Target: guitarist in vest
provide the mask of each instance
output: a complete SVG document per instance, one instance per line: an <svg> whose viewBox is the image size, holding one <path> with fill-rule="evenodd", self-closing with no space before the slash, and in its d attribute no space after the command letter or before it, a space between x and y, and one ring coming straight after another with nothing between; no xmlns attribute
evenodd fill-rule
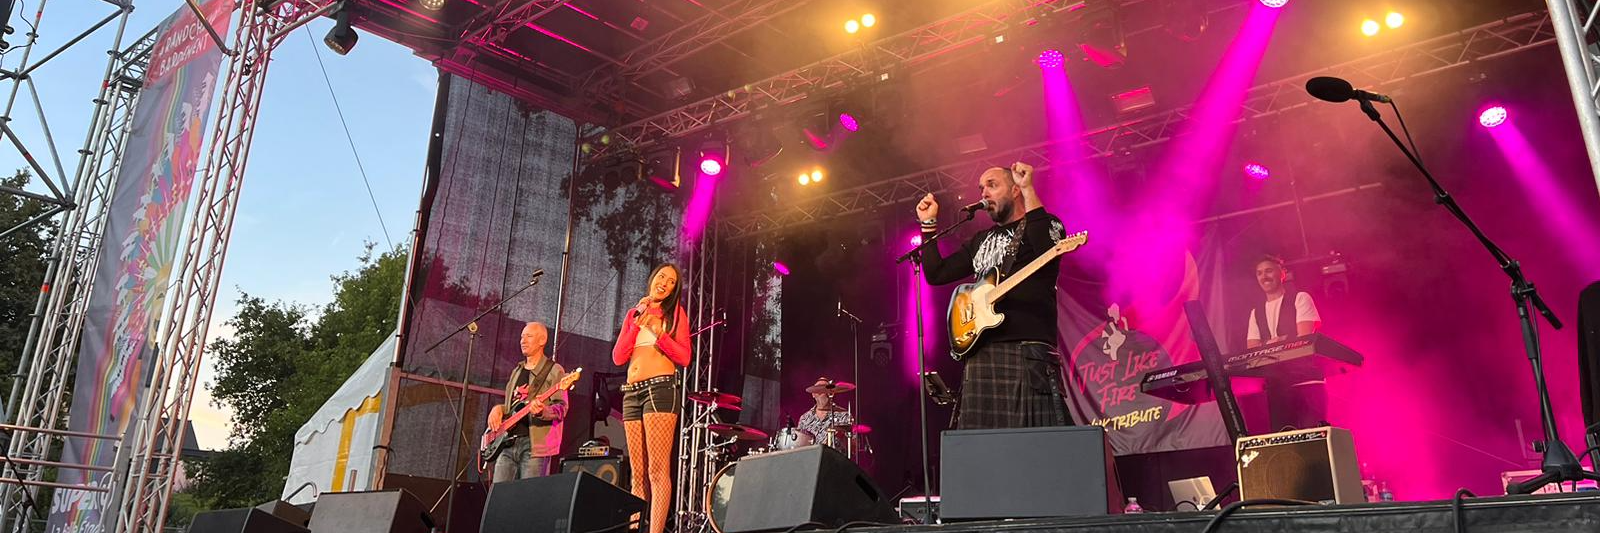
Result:
<svg viewBox="0 0 1600 533"><path fill-rule="evenodd" d="M541 410L528 416L507 434L518 435L495 461L492 480L496 483L553 474L553 460L560 452L564 418L567 410L567 391L562 389L551 396ZM542 323L529 322L521 333L520 347L525 359L513 369L506 387L506 402L492 407L488 420L490 428L499 425L503 418L513 413L518 395L530 399L555 386L565 372L560 365L547 358L544 352L548 341L548 330Z"/></svg>
<svg viewBox="0 0 1600 533"><path fill-rule="evenodd" d="M964 369L955 425L959 429L1004 428L1071 425L1071 421L1060 389L1061 365L1055 346L1057 334L1056 282L1060 259L1055 257L996 303L996 310L1005 315L1005 321L983 334L963 359ZM997 167L986 170L978 179L985 210L996 225L969 238L951 255L943 258L933 246L924 249L921 260L927 282L936 286L953 283L998 266L1004 277L1035 259L1064 237L1062 221L1045 210L1033 185L1033 167L1018 161L1010 169ZM938 204L930 193L917 204L916 211L924 237L937 231Z"/></svg>
<svg viewBox="0 0 1600 533"><path fill-rule="evenodd" d="M1288 273L1282 259L1266 254L1255 263L1255 275L1266 300L1257 304L1249 316L1246 346L1252 349L1268 344L1291 340L1314 333L1321 324L1320 314L1310 294L1296 290L1288 283ZM1265 384L1271 431L1276 432L1286 428L1303 429L1325 425L1326 399L1322 376L1286 370L1266 377ZM1293 303L1285 305L1291 294Z"/></svg>

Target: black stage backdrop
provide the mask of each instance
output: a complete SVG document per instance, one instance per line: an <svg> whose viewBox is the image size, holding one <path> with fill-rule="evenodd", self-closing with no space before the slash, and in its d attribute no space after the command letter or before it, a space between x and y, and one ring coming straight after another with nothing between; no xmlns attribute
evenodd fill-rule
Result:
<svg viewBox="0 0 1600 533"><path fill-rule="evenodd" d="M438 172L426 185L421 212L421 225L406 306L405 342L394 406L388 473L448 479L464 468L466 481L481 478L470 466L488 409L496 402L512 367L520 361L519 335L526 322L540 321L555 329L569 210L568 186L574 159L576 126L570 119L524 107L511 98L460 78L443 76L440 90L448 91L438 112ZM610 353L624 308L643 294L648 271L656 262L672 259L676 249L677 197L643 184L631 184L600 195L579 187L570 269L565 289L566 307L552 357L569 370L582 366L587 373L573 391L563 447L570 452L596 431L611 436L614 444L623 446L622 432L608 400L621 382L621 369L610 362ZM545 272L539 283L484 319L468 365L468 337L465 332L427 350L473 316L523 287L539 269ZM463 437L454 432L463 366L473 387L466 400ZM621 239L606 239L616 212L635 213Z"/></svg>

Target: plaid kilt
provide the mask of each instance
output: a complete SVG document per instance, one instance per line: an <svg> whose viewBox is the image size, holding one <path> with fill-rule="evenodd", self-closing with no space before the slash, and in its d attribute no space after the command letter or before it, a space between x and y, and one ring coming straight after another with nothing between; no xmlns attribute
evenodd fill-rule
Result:
<svg viewBox="0 0 1600 533"><path fill-rule="evenodd" d="M1060 388L1061 370L1059 355L1051 344L1033 341L988 342L965 359L962 386L955 424L956 429L990 429L1072 425Z"/></svg>

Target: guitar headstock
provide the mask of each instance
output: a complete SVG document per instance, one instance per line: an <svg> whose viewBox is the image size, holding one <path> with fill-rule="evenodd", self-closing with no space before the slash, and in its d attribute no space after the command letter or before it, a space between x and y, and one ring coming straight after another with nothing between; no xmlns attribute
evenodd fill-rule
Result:
<svg viewBox="0 0 1600 533"><path fill-rule="evenodd" d="M1072 252L1086 243L1088 235L1088 230L1083 230L1069 235L1058 241L1051 249L1049 253L1057 255Z"/></svg>
<svg viewBox="0 0 1600 533"><path fill-rule="evenodd" d="M580 367L562 377L558 382L553 389L560 390L569 390L574 386L581 376L583 369Z"/></svg>

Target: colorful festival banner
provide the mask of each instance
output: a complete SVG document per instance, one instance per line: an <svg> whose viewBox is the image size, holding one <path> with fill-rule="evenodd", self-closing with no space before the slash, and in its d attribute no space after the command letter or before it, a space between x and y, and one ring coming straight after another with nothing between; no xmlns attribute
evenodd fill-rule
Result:
<svg viewBox="0 0 1600 533"><path fill-rule="evenodd" d="M147 386L146 373L180 238L180 233L197 166L222 54L193 12L182 6L160 25L114 190L86 316L68 427L73 431L123 437ZM101 514L114 499L112 493L58 489L51 503L48 533L101 532ZM63 454L66 463L112 466L117 452L114 441L69 438ZM68 484L85 484L112 489L110 475L63 469L57 481ZM201 9L219 32L226 32L233 1L211 0Z"/></svg>
<svg viewBox="0 0 1600 533"><path fill-rule="evenodd" d="M1113 270L1106 273L1107 282L1064 281L1060 286L1058 319L1069 407L1076 421L1104 426L1115 455L1164 452L1227 445L1226 433L1215 403L1187 405L1140 393L1141 378L1149 371L1199 359L1182 305L1191 299L1205 302L1212 324L1220 323L1221 307L1217 295L1218 254L1202 252L1199 260L1191 252L1163 261L1115 261L1111 264L1139 264L1138 272ZM1118 289L1118 280L1140 280L1141 287Z"/></svg>

